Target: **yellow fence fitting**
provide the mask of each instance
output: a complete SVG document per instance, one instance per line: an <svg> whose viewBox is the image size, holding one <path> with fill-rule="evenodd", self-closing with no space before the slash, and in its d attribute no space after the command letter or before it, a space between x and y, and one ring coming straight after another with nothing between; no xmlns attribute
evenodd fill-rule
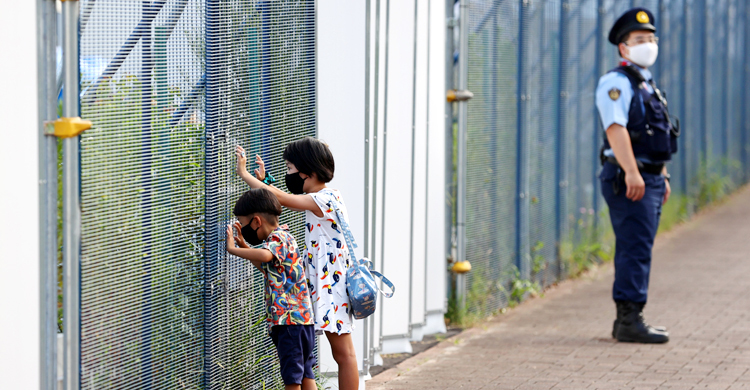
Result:
<svg viewBox="0 0 750 390"><path fill-rule="evenodd" d="M55 136L59 138L69 138L78 136L84 131L92 127L92 121L84 120L79 117L64 117L53 121L45 122L45 135Z"/></svg>
<svg viewBox="0 0 750 390"><path fill-rule="evenodd" d="M468 261L455 262L451 269L453 273L461 274L469 272L471 269L471 263Z"/></svg>
<svg viewBox="0 0 750 390"><path fill-rule="evenodd" d="M446 96L447 102L451 103L455 101L465 101L469 100L473 98L473 93L467 90L447 90Z"/></svg>

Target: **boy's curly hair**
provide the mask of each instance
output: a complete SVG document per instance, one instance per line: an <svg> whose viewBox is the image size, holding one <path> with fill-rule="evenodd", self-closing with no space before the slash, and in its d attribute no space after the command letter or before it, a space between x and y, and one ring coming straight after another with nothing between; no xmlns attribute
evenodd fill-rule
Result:
<svg viewBox="0 0 750 390"><path fill-rule="evenodd" d="M333 156L328 146L321 141L311 137L307 137L290 143L283 152L283 158L295 165L299 172L309 175L315 173L318 179L324 183L328 183L333 179L335 167Z"/></svg>
<svg viewBox="0 0 750 390"><path fill-rule="evenodd" d="M280 202L272 192L265 188L260 188L256 189L251 189L242 194L235 204L233 211L235 216L249 216L255 214L261 214L269 222L274 221L278 223L278 219L282 212L282 208Z"/></svg>

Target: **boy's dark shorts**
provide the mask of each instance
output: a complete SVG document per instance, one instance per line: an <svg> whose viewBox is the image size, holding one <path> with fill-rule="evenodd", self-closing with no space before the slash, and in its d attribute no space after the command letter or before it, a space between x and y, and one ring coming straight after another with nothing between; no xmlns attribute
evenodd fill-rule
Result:
<svg viewBox="0 0 750 390"><path fill-rule="evenodd" d="M316 359L314 354L315 342L315 333L313 325L276 325L271 328L271 337L277 350L280 361L281 375L285 385L296 384L302 384L303 378L308 378L315 379L313 368L316 364Z"/></svg>

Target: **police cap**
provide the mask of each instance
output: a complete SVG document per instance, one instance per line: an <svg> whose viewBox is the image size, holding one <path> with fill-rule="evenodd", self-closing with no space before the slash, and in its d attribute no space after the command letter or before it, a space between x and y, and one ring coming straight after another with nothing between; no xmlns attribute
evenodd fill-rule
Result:
<svg viewBox="0 0 750 390"><path fill-rule="evenodd" d="M609 42L617 46L621 42L622 38L632 31L641 30L656 32L654 15L650 11L644 8L633 8L622 15L614 24L609 34Z"/></svg>

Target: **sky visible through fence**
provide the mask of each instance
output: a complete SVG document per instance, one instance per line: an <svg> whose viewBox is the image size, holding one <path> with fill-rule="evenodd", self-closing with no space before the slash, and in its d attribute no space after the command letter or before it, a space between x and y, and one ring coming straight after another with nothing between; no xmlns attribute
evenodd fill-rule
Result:
<svg viewBox="0 0 750 390"><path fill-rule="evenodd" d="M476 96L469 102L468 135L466 259L474 265L466 287L468 313L485 316L520 299L525 293L549 285L580 270L584 264L613 250L608 216L596 176L600 167L599 154L603 132L594 103L594 93L599 77L617 65L617 49L606 40L614 21L630 7L643 6L654 12L661 53L652 70L658 86L667 93L670 112L681 119L680 150L668 167L672 177L673 197L664 209L663 225L691 214L699 207L726 194L748 180L750 137L747 90L750 53L748 46L748 5L742 0L666 0L634 1L596 0L504 0L486 1L470 0L469 5L469 88Z"/></svg>

